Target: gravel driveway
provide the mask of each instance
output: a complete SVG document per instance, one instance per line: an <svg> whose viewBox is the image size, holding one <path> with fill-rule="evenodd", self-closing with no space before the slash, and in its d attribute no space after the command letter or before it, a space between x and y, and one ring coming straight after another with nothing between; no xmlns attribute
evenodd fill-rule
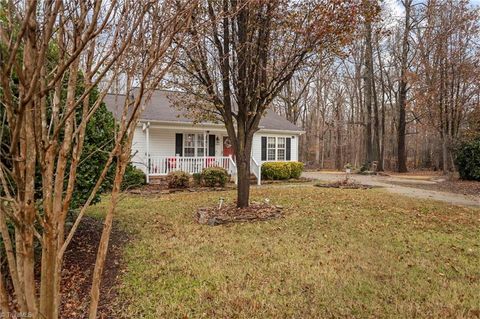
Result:
<svg viewBox="0 0 480 319"><path fill-rule="evenodd" d="M422 199L429 199L447 202L451 204L465 206L480 207L480 194L476 196L458 194L447 192L428 190L413 187L412 184L435 184L435 181L427 180L414 179L406 177L355 175L351 175L350 178L359 183L372 186L381 187L385 189L389 192ZM301 176L328 182L336 181L345 178L345 174L336 172L324 172L315 171L311 172L304 172ZM403 182L404 183L408 183L408 186L402 186L398 184Z"/></svg>

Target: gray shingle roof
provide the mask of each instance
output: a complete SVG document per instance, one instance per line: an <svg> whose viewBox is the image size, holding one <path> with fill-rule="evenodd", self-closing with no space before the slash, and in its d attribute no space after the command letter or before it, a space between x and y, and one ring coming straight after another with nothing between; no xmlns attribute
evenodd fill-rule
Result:
<svg viewBox="0 0 480 319"><path fill-rule="evenodd" d="M193 123L193 120L185 116L183 112L177 108L174 107L170 97L176 94L184 94L180 92L161 90L155 90L151 97L146 103L145 108L140 117L140 120L147 121L169 122L188 123ZM292 131L302 132L303 130L272 110L269 110L265 116L262 119L259 125L261 129ZM107 94L104 99L104 101L108 109L113 113L116 118L119 118L120 114L123 110L125 95Z"/></svg>

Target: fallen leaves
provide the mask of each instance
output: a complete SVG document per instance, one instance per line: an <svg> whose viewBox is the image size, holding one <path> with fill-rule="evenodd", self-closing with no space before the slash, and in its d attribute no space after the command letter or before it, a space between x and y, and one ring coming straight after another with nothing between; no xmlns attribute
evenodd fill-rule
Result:
<svg viewBox="0 0 480 319"><path fill-rule="evenodd" d="M348 179L344 179L331 183L318 183L313 186L319 187L330 188L351 189L368 189L372 188L372 186L361 184Z"/></svg>
<svg viewBox="0 0 480 319"><path fill-rule="evenodd" d="M248 208L239 208L234 204L229 204L219 207L199 208L196 213L195 217L198 223L211 225L211 226L237 222L243 222L262 221L279 218L283 216L283 207L272 205L265 203L252 203Z"/></svg>

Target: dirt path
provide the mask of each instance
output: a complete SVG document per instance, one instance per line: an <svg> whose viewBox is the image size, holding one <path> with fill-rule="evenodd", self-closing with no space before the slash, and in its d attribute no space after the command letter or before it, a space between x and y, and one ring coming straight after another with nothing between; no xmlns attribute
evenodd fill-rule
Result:
<svg viewBox="0 0 480 319"><path fill-rule="evenodd" d="M437 182L426 179L418 179L409 177L387 176L378 176L352 175L351 178L357 182L367 185L385 188L389 192L422 199L429 199L447 202L451 204L465 206L480 207L480 196L465 195L447 192L422 189L421 185L434 184ZM305 177L329 182L336 181L345 178L345 174L334 172L304 172L302 176ZM402 183L406 183L406 186L398 185ZM419 185L419 187L414 187L414 185Z"/></svg>

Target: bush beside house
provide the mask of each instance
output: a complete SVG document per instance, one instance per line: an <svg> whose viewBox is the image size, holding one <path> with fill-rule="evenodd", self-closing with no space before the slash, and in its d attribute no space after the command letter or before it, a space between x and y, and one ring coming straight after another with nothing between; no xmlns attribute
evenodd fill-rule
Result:
<svg viewBox="0 0 480 319"><path fill-rule="evenodd" d="M126 190L134 188L139 187L146 184L146 176L144 172L142 170L135 167L131 164L129 164L126 168L124 176L121 187L122 190Z"/></svg>
<svg viewBox="0 0 480 319"><path fill-rule="evenodd" d="M293 178L299 178L303 172L304 164L300 162L267 162L262 165L262 178L269 180L285 180Z"/></svg>
<svg viewBox="0 0 480 319"><path fill-rule="evenodd" d="M168 187L171 188L185 188L189 187L190 181L190 176L188 173L181 171L172 171L174 172L170 172L167 176Z"/></svg>
<svg viewBox="0 0 480 319"><path fill-rule="evenodd" d="M299 179L304 169L304 163L300 162L288 162L290 166L291 171L290 178Z"/></svg>
<svg viewBox="0 0 480 319"><path fill-rule="evenodd" d="M224 187L226 184L228 180L228 172L224 169L220 167L208 167L210 168L206 168L202 171L201 178L201 184L202 184L208 187Z"/></svg>

